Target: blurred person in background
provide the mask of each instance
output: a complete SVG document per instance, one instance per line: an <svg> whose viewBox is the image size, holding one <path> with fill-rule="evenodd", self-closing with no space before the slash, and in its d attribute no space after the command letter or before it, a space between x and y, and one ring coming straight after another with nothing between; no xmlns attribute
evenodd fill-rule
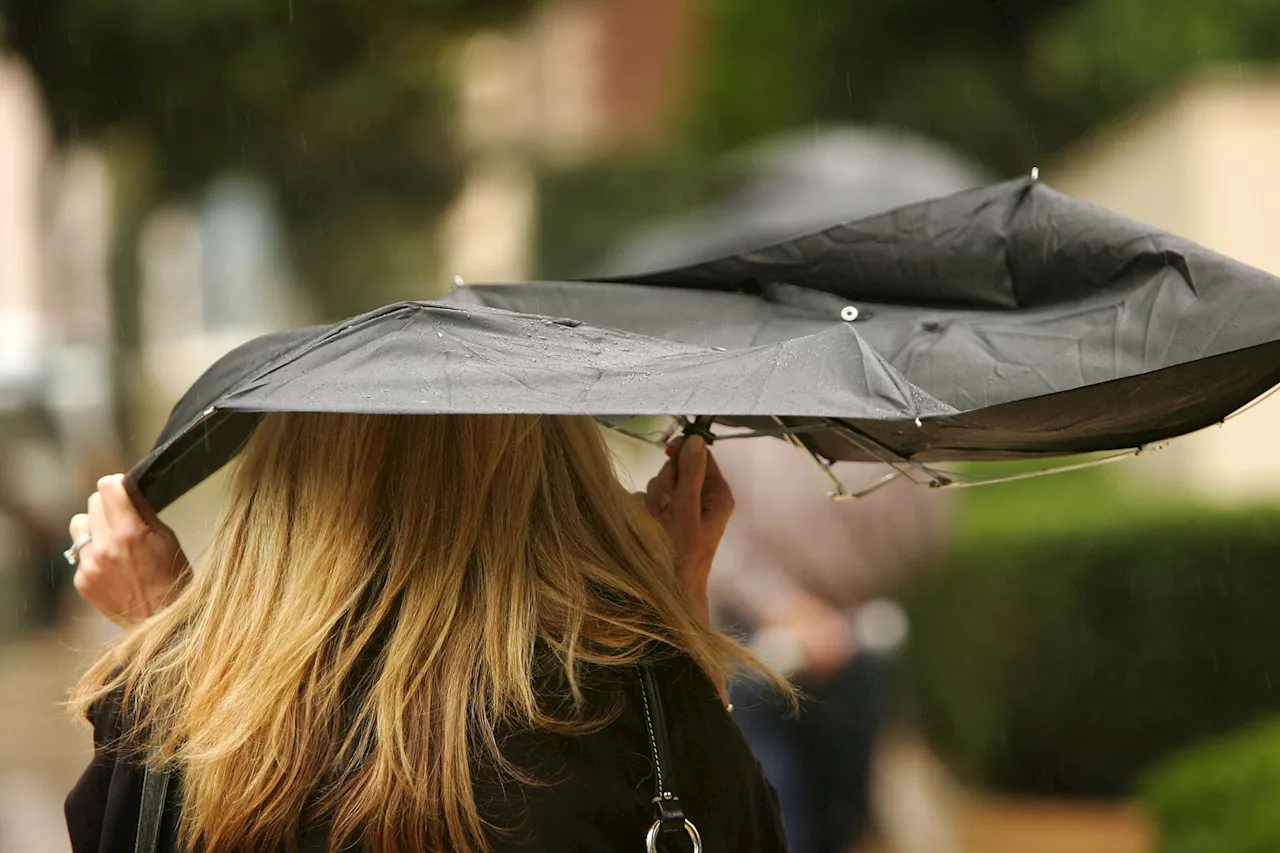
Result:
<svg viewBox="0 0 1280 853"><path fill-rule="evenodd" d="M13 552L16 572L20 581L17 592L20 597L18 620L27 627L45 627L56 623L60 614L63 592L70 587L70 574L66 571L62 553L65 546L63 533L0 472L0 518L9 523L16 536Z"/></svg>
<svg viewBox="0 0 1280 853"><path fill-rule="evenodd" d="M783 696L748 680L734 687L735 718L778 791L794 853L844 853L872 829L872 772L876 741L893 688L894 649L869 648L858 617L874 611L864 606L899 592L910 576L944 549L952 496L901 478L858 500L834 501L827 494L821 473L804 452L780 441L750 441L716 445L724 475L739 498L714 566L710 593L717 622L746 637L765 660L787 672L805 696L798 715ZM854 464L835 468L847 477L861 466Z"/></svg>
<svg viewBox="0 0 1280 853"><path fill-rule="evenodd" d="M726 532L710 583L716 620L746 637L762 655L786 657L770 662L790 671L806 698L797 717L782 696L746 684L735 689L735 716L779 794L794 853L842 853L866 835L871 825L871 775L876 737L889 695L892 655L860 647L859 615L867 603L897 593L915 571L935 557L946 543L951 496L905 480L894 481L859 500L836 502L826 495L832 485L806 452L781 441L726 442L716 448L723 472L738 498L737 511ZM927 139L897 131L856 127L838 127L776 138L727 159L723 177L726 190L702 209L649 227L618 247L596 274L611 275L668 269L789 239L830 226L988 183L982 170ZM851 483L864 479L853 464L836 468Z"/></svg>

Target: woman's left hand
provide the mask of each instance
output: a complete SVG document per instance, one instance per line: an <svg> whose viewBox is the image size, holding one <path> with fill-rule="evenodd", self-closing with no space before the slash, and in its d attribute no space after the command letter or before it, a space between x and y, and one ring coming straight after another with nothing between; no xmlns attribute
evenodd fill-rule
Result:
<svg viewBox="0 0 1280 853"><path fill-rule="evenodd" d="M87 512L73 516L68 529L74 541L87 541L80 549L74 584L78 592L105 616L122 627L131 627L159 611L181 588L189 575L190 567L175 534L147 506L137 507L126 491L122 474L99 479L98 490L88 500Z"/></svg>
<svg viewBox="0 0 1280 853"><path fill-rule="evenodd" d="M703 438L695 435L687 438L679 438L667 447L668 459L657 475L649 481L645 496L646 507L671 535L677 550L679 576L700 615L709 619L708 579L715 554L734 508L734 498Z"/></svg>

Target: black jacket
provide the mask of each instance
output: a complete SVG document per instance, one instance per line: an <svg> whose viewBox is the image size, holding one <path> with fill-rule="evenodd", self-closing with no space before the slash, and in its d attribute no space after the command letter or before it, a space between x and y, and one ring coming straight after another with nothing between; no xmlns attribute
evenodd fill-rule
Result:
<svg viewBox="0 0 1280 853"><path fill-rule="evenodd" d="M537 732L512 736L503 743L506 756L552 785L532 788L486 781L486 773L477 773L476 797L485 818L510 831L491 836L493 853L533 853L537 851L644 851L645 835L653 821L653 766L638 673L630 671L615 684L622 710L616 720L598 733L565 735ZM674 765L677 793L687 816L698 828L707 853L773 853L788 850L775 793L710 681L691 661L682 657L655 664L667 714L671 756L663 761ZM128 853L134 849L144 772L142 764L125 750L111 747L120 739L119 705L106 701L94 712L95 758L66 799L66 816L74 853ZM313 837L301 839L303 853L323 853L324 829L316 826ZM162 839L171 838L179 786L170 795ZM688 850L687 844L664 842L661 850Z"/></svg>

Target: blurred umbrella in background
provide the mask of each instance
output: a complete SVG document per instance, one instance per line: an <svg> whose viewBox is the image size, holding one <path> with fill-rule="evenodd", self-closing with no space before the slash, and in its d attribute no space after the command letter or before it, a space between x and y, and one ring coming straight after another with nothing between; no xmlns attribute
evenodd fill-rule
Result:
<svg viewBox="0 0 1280 853"><path fill-rule="evenodd" d="M669 269L765 246L829 227L989 183L993 176L943 146L914 134L874 127L838 127L816 131L804 131L777 137L726 159L723 170L724 191L702 209L652 225L621 244L594 274L616 276Z"/></svg>

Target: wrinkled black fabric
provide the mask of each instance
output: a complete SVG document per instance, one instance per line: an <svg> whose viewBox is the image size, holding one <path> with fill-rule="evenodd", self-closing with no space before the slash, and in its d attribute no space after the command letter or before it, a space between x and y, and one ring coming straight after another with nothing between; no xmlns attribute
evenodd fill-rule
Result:
<svg viewBox="0 0 1280 853"><path fill-rule="evenodd" d="M503 738L504 755L548 785L529 788L499 777L491 768L476 767L476 798L484 817L503 830L492 835L493 853L533 853L537 851L614 851L628 853L644 849L644 837L652 822L653 767L637 673L629 668L597 681L595 700L621 709L617 719L601 731L580 736L516 731ZM671 761L681 768L679 795L686 815L698 827L706 850L780 852L787 849L774 791L712 685L692 662L680 656L655 665L668 711ZM134 850L144 766L127 750L111 747L120 738L119 705L107 702L94 713L96 756L66 800L66 812L73 853L117 853ZM311 821L308 835L301 840L301 853L324 853L326 834L322 825ZM166 812L165 836L172 840L173 808ZM683 838L663 850L686 850ZM181 802L179 783L170 803Z"/></svg>
<svg viewBox="0 0 1280 853"><path fill-rule="evenodd" d="M235 350L211 367L177 405L151 454L132 469L129 483L160 509L234 457L264 411L432 414L707 415L722 424L766 429L838 418L848 429L805 433L800 440L831 460L865 461L894 456L927 461L1033 457L1133 448L1213 425L1280 382L1280 280L1184 240L1056 192L1037 182L1019 179L828 227L813 234L677 269L613 277L607 282L548 282L460 287L444 301L396 304L334 325L264 336ZM846 305L857 309L857 320L841 319Z"/></svg>

